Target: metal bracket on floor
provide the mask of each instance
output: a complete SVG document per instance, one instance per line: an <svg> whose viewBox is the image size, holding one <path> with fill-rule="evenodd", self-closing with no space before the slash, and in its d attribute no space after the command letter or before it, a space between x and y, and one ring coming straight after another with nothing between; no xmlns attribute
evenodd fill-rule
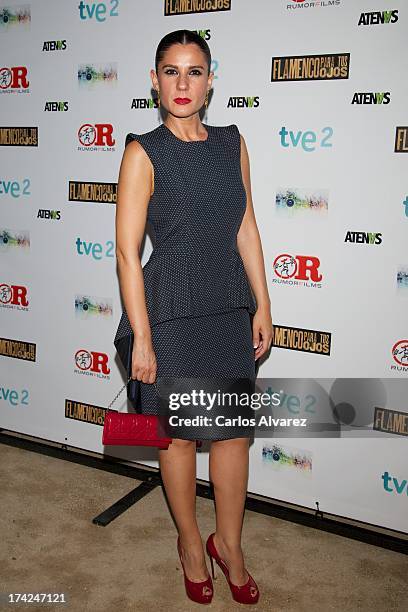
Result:
<svg viewBox="0 0 408 612"><path fill-rule="evenodd" d="M93 523L102 526L106 526L127 510L138 501L151 492L152 490L161 485L160 479L156 477L149 477L134 489L127 494L101 513L92 520Z"/></svg>
<svg viewBox="0 0 408 612"><path fill-rule="evenodd" d="M314 503L316 504L316 508L314 516L317 518L321 518L322 519L324 518L323 513L320 509L319 506L319 502L317 501Z"/></svg>

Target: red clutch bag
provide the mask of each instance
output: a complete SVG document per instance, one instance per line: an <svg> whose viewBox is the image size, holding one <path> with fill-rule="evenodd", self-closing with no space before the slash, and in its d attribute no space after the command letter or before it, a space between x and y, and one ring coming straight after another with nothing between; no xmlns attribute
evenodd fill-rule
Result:
<svg viewBox="0 0 408 612"><path fill-rule="evenodd" d="M155 415L147 415L135 413L124 413L108 408L105 414L102 438L103 445L155 446L161 449L167 449L173 438L171 438L161 435L159 429L159 418ZM119 393L125 388L127 382Z"/></svg>
<svg viewBox="0 0 408 612"><path fill-rule="evenodd" d="M105 414L102 438L102 444L107 445L154 446L166 450L173 439L162 434L159 418L155 415L142 414L136 413L124 413L111 409L112 405L123 390L127 386L128 397L134 400L138 398L139 380L131 378L131 361L133 345L133 334L120 339L115 345L128 375L128 379L121 389L109 405ZM157 388L157 384L153 383Z"/></svg>

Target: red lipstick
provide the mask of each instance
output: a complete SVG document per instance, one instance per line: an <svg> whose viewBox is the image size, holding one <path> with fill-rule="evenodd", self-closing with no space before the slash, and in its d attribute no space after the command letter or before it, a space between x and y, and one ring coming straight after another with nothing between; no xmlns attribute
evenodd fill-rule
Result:
<svg viewBox="0 0 408 612"><path fill-rule="evenodd" d="M192 100L188 98L175 98L174 101L177 104L184 105L190 103Z"/></svg>

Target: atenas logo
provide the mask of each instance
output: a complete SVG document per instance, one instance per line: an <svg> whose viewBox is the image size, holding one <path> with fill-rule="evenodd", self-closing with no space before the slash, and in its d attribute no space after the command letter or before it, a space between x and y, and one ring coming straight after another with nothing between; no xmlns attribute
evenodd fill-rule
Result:
<svg viewBox="0 0 408 612"><path fill-rule="evenodd" d="M41 219L56 220L60 220L61 216L61 212L60 210L40 209L39 209L37 214L37 218Z"/></svg>
<svg viewBox="0 0 408 612"><path fill-rule="evenodd" d="M273 271L277 278L272 278L273 282L292 285L300 285L315 288L321 288L322 275L319 271L320 263L320 259L314 256L296 255L295 256L284 253L277 256L273 263Z"/></svg>
<svg viewBox="0 0 408 612"><path fill-rule="evenodd" d="M158 98L133 98L132 102L131 103L131 109L157 109L159 105L158 104Z"/></svg>
<svg viewBox="0 0 408 612"><path fill-rule="evenodd" d="M370 25L383 24L394 23L398 21L398 10L393 10L389 11L379 11L373 12L361 13L358 23L358 26L363 25Z"/></svg>
<svg viewBox="0 0 408 612"><path fill-rule="evenodd" d="M44 112L67 112L69 109L68 101L58 101L51 102L53 101L48 101L47 103L46 101L44 108Z"/></svg>
<svg viewBox="0 0 408 612"><path fill-rule="evenodd" d="M255 96L251 97L247 96L246 97L240 96L241 97L236 96L232 96L228 98L227 108L255 108L259 107L259 96Z"/></svg>
<svg viewBox="0 0 408 612"><path fill-rule="evenodd" d="M382 244L382 234L380 233L363 232L347 231L344 242L367 244Z"/></svg>
<svg viewBox="0 0 408 612"><path fill-rule="evenodd" d="M390 100L391 92L355 92L352 99L351 104L363 104L361 105L372 104L378 105L385 104L389 104Z"/></svg>
<svg viewBox="0 0 408 612"><path fill-rule="evenodd" d="M115 150L114 146L116 141L113 137L113 128L112 124L105 123L91 124L87 123L82 125L79 129L77 135L81 146L78 146L78 150L84 151L88 150L97 151L95 150L113 151Z"/></svg>
<svg viewBox="0 0 408 612"><path fill-rule="evenodd" d="M46 41L44 41L42 51L55 51L66 50L67 46L67 42L65 38L64 40Z"/></svg>
<svg viewBox="0 0 408 612"><path fill-rule="evenodd" d="M24 66L16 66L12 67L4 67L0 68L0 93L29 93L29 85L30 83L27 77L28 69Z"/></svg>

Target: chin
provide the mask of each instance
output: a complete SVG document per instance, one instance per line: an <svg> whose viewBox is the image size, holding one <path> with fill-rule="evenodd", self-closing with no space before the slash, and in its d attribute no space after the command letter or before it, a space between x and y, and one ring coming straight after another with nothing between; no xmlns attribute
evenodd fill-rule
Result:
<svg viewBox="0 0 408 612"><path fill-rule="evenodd" d="M170 111L173 115L181 117L186 117L184 116L189 115L193 114L199 110L199 109L194 108L191 104L183 106L175 104L171 107Z"/></svg>

